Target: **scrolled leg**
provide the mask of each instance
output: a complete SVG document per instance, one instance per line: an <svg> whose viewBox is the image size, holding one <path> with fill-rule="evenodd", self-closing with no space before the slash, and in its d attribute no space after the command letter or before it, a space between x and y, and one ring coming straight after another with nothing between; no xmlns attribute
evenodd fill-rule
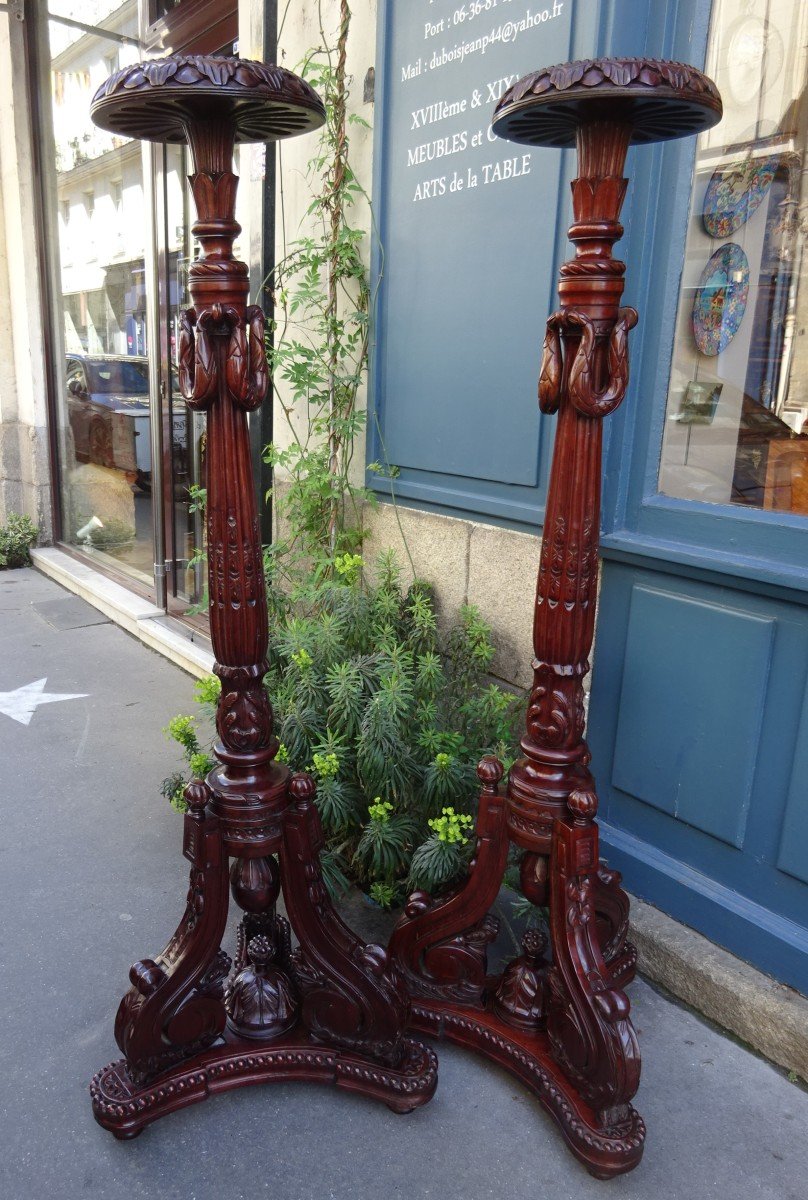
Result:
<svg viewBox="0 0 808 1200"><path fill-rule="evenodd" d="M349 1049L359 1049L391 1065L397 1065L404 1052L403 1034L408 1012L408 998L397 973L389 968L387 952L381 947L363 944L342 921L334 909L322 879L319 856L323 843L322 828L314 801L315 785L310 776L298 775L291 779L290 792L293 802L286 815L282 867L284 879L284 893L292 927L301 944L292 956L292 971L302 994L302 1020L315 1039Z"/></svg>
<svg viewBox="0 0 808 1200"><path fill-rule="evenodd" d="M547 1030L554 1059L598 1114L604 1130L621 1129L637 1119L629 1102L639 1086L640 1058L636 1035L629 1017L630 1005L625 993L615 985L601 948L595 904L599 865L597 826L591 820L560 818L555 819L550 875L550 928L553 958L549 979Z"/></svg>
<svg viewBox="0 0 808 1200"><path fill-rule="evenodd" d="M160 1074L198 1054L217 1040L225 1026L224 983L232 962L220 947L227 916L227 860L223 853L218 821L205 812L210 789L204 783L196 782L185 788L189 809L184 819L184 855L192 862L186 910L175 934L158 957L135 962L129 973L132 986L121 1001L115 1021L115 1038L125 1057L100 1071L91 1082L91 1093L95 1118L122 1139L136 1136L143 1124L134 1115L122 1117L121 1101Z"/></svg>
<svg viewBox="0 0 808 1200"><path fill-rule="evenodd" d="M610 970L615 984L621 987L628 985L634 978L636 970L637 950L628 939L630 906L628 896L621 887L622 879L620 873L601 863L597 874L594 903L598 924L603 957Z"/></svg>
<svg viewBox="0 0 808 1200"><path fill-rule="evenodd" d="M482 784L476 828L476 849L465 884L444 899L434 899L422 891L411 895L390 942L390 953L403 974L413 995L454 1001L474 1006L482 1006L487 974L487 946L497 936L498 922L488 913L499 891L508 853L508 837L505 819L504 799L499 795L498 786L503 774L503 767L495 758L485 758L478 766L478 776Z"/></svg>

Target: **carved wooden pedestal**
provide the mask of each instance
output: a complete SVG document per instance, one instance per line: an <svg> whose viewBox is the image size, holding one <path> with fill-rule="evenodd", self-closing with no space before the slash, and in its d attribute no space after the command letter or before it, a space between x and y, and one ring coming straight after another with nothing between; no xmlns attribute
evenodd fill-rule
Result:
<svg viewBox="0 0 808 1200"><path fill-rule="evenodd" d="M520 1077L557 1121L572 1151L596 1177L606 1178L631 1169L640 1161L646 1130L631 1102L639 1084L640 1056L623 986L633 978L636 954L627 940L628 903L617 873L600 864L596 815L598 803L584 731L584 680L593 639L597 586L602 420L622 402L628 381L627 333L638 321L634 309L620 307L625 267L610 252L623 231L618 219L627 186L623 171L628 144L673 138L708 128L721 118L721 101L713 84L697 71L679 64L640 60L604 60L564 64L521 79L498 103L492 127L499 136L532 145L577 146L579 175L572 185L574 219L569 233L577 255L560 269L560 309L549 318L539 388L541 411L559 414L543 534L534 619L534 677L520 759L512 768L504 797L499 790L502 768L494 759L482 762L476 855L465 886L449 898L434 900L422 892L411 896L389 948L406 978L413 1000L412 1026L477 1050ZM522 954L499 978L487 974L486 947L497 931L489 910L501 885L510 840L524 851L520 870L523 890L532 903L549 908L549 939L530 934Z"/></svg>
<svg viewBox="0 0 808 1200"><path fill-rule="evenodd" d="M125 1057L96 1074L91 1087L94 1114L118 1138L135 1137L150 1121L214 1093L246 1084L291 1079L326 1082L379 1099L398 1112L408 1112L429 1099L437 1086L434 1052L405 1036L410 1001L402 978L381 947L365 945L350 932L333 910L322 882L318 857L322 841L313 780L277 764L272 709L263 685L268 638L264 577L246 414L262 403L267 385L262 311L247 305L248 269L232 255L237 178L232 171L234 141L266 141L315 129L324 119L323 103L305 82L281 68L236 59L177 56L130 66L109 78L93 99L93 120L115 133L158 141L189 141L194 165L191 186L199 218L192 229L204 252L189 268L193 307L184 316L180 347L179 382L188 406L208 412L207 495L211 635L222 687L217 714L217 768L187 788L183 851L191 866L187 906L177 931L159 956L135 963L117 1016L114 1035ZM228 910L228 886L244 914L235 965L221 948ZM299 947L292 949L289 923L274 910L281 890Z"/></svg>

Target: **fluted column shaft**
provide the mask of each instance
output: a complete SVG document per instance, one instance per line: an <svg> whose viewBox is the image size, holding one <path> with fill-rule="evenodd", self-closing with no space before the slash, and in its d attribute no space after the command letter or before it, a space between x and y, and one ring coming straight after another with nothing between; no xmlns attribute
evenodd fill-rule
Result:
<svg viewBox="0 0 808 1200"><path fill-rule="evenodd" d="M540 390L543 411L558 413L539 567L533 628L534 676L521 748L524 756L512 767L509 784L509 828L514 840L528 850L547 852L553 815L565 813L572 792L592 787L585 739L584 683L593 639L598 581L598 542L601 490L602 420L622 399L620 372L625 374L625 333L637 316L619 307L624 285L624 264L612 257L612 247L623 231L618 219L628 183L621 175L631 133L629 125L592 121L581 126L577 141L579 176L572 184L573 222L568 233L576 249L575 257L561 267L559 286L560 310L550 318Z"/></svg>

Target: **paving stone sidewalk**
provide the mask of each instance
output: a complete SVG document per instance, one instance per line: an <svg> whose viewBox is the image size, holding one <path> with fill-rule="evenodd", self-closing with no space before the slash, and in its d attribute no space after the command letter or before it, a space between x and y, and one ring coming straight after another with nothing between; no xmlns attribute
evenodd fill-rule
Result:
<svg viewBox="0 0 808 1200"><path fill-rule="evenodd" d="M386 1200L391 1197L446 1200L546 1196L559 1200L710 1200L721 1197L804 1200L808 1197L808 1095L779 1072L639 981L629 989L644 1060L642 1083L636 1102L649 1127L645 1159L633 1174L605 1184L595 1181L568 1155L554 1126L535 1101L504 1073L453 1047L440 1047L440 1084L434 1102L408 1117L326 1088L292 1084L243 1089L164 1119L132 1143L118 1143L92 1120L87 1085L95 1070L117 1056L111 1027L131 962L159 951L175 928L184 904L188 867L180 855L181 821L158 792L163 778L177 767L176 754L160 730L178 711L191 711L192 679L113 625L95 610L34 571L0 572L0 739L2 840L0 844L0 950L3 1035L0 1041L1 1197L8 1199L96 1197L106 1200L256 1200Z"/></svg>

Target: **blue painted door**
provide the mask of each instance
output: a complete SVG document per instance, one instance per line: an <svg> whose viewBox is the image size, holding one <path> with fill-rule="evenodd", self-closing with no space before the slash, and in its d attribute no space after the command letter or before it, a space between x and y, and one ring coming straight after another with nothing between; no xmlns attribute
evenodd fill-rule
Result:
<svg viewBox="0 0 808 1200"><path fill-rule="evenodd" d="M805 236L782 219L795 197L791 180L797 143L805 143L804 115L786 112L787 95L803 93L806 81L791 44L805 45L806 6L795 0L783 17L776 44L753 2L740 17L707 4L681 5L670 32L670 57L704 62L724 93L726 118L714 142L634 150L629 169L635 181L624 249L630 268L626 299L642 311L633 346L633 387L611 427L606 470L602 585L590 711L590 739L601 801L604 852L632 890L779 979L808 993L808 495L801 490L808 473L808 381L798 342L808 290ZM754 46L762 38L757 80L741 79L733 46ZM713 258L729 245L740 271L717 286ZM780 88L774 121L764 117L776 86ZM778 84L766 74L776 60Z"/></svg>

